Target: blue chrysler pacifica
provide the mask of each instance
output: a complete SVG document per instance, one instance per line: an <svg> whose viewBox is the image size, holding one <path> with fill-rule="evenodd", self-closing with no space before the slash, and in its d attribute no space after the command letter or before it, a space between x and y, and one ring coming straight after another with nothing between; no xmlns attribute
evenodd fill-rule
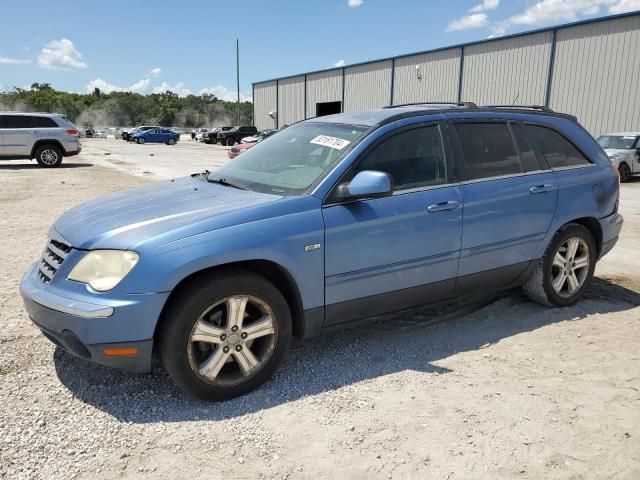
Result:
<svg viewBox="0 0 640 480"><path fill-rule="evenodd" d="M619 178L606 154L574 117L535 107L477 107L472 104L429 105L424 104L315 118L291 125L217 170L108 195L71 209L52 226L42 258L28 269L20 285L28 314L45 336L69 352L105 365L141 372L150 371L152 357L157 354L177 386L204 400L222 400L248 392L266 381L284 359L292 336L304 338L348 322L479 292L521 286L532 299L550 306L569 306L580 298L593 275L595 263L616 244L623 218L618 214Z"/></svg>

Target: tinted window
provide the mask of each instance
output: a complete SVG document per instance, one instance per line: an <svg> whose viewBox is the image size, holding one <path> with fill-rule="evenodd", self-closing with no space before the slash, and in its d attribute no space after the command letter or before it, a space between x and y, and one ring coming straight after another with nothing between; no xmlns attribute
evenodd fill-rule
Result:
<svg viewBox="0 0 640 480"><path fill-rule="evenodd" d="M441 133L437 124L413 129L402 132L382 141L358 166L356 173L365 170L374 170L389 173L393 179L395 191L446 183L446 169L445 155Z"/></svg>
<svg viewBox="0 0 640 480"><path fill-rule="evenodd" d="M30 128L30 117L22 115L5 115L4 118L4 128L12 129L25 128Z"/></svg>
<svg viewBox="0 0 640 480"><path fill-rule="evenodd" d="M31 117L31 127L36 128L57 128L58 126L51 118L47 117Z"/></svg>
<svg viewBox="0 0 640 480"><path fill-rule="evenodd" d="M546 165L543 169L539 162L535 152L531 144L524 133L523 126L518 124L511 124L511 129L517 143L524 172L527 172L545 169Z"/></svg>
<svg viewBox="0 0 640 480"><path fill-rule="evenodd" d="M511 134L506 123L456 123L455 128L459 138L463 152L467 176L468 180L515 174L523 172L519 156Z"/></svg>
<svg viewBox="0 0 640 480"><path fill-rule="evenodd" d="M534 144L544 156L550 168L558 168L591 164L578 149L559 133L549 128L539 126L527 125L525 127L528 136Z"/></svg>

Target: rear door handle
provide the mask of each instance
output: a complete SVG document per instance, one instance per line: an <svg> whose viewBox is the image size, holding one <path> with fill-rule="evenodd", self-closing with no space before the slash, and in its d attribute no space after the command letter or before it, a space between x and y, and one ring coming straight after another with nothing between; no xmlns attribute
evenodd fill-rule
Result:
<svg viewBox="0 0 640 480"><path fill-rule="evenodd" d="M531 194L545 193L553 188L553 185L549 184L544 184L542 185L538 185L530 188L529 190Z"/></svg>
<svg viewBox="0 0 640 480"><path fill-rule="evenodd" d="M452 210L457 208L459 205L459 201L443 201L445 202L440 202L436 204L430 205L427 209L428 213L433 213Z"/></svg>

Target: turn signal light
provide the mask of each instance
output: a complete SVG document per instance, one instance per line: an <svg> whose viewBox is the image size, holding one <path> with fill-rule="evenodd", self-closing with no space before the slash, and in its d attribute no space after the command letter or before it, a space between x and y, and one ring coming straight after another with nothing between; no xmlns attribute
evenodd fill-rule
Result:
<svg viewBox="0 0 640 480"><path fill-rule="evenodd" d="M129 348L104 348L102 351L106 356L117 357L136 356L138 353L138 347L131 347Z"/></svg>

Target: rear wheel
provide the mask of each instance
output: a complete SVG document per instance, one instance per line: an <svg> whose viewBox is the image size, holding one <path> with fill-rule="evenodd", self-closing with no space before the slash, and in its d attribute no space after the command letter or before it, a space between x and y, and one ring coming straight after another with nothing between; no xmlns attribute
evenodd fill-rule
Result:
<svg viewBox="0 0 640 480"><path fill-rule="evenodd" d="M169 139L167 143L169 145L175 145L176 142L175 139Z"/></svg>
<svg viewBox="0 0 640 480"><path fill-rule="evenodd" d="M525 292L531 299L550 306L568 306L577 302L592 279L596 261L596 244L589 230L578 224L568 224L561 228L555 235L545 253L541 263L524 287Z"/></svg>
<svg viewBox="0 0 640 480"><path fill-rule="evenodd" d="M251 273L222 274L217 273L210 276L208 280L194 283L181 291L171 304L164 318L159 335L160 358L169 374L179 387L194 396L207 401L220 401L244 394L260 386L271 377L286 355L291 337L291 315L286 301L278 289L262 277Z"/></svg>
<svg viewBox="0 0 640 480"><path fill-rule="evenodd" d="M62 163L63 155L61 150L57 147L53 145L45 145L40 147L36 150L35 157L38 164L42 167L49 168L58 167Z"/></svg>
<svg viewBox="0 0 640 480"><path fill-rule="evenodd" d="M226 142L226 145L228 146L232 146L236 143L235 142L233 138L228 138Z"/></svg>
<svg viewBox="0 0 640 480"><path fill-rule="evenodd" d="M625 163L624 162L620 164L618 168L620 176L620 182L624 182L628 181L631 176L631 171L629 167L626 163Z"/></svg>

